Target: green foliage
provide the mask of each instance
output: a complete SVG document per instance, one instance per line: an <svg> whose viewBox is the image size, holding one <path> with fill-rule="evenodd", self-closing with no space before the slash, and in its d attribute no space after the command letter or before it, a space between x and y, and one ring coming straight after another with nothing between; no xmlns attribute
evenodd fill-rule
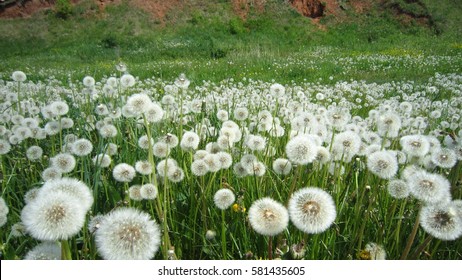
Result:
<svg viewBox="0 0 462 280"><path fill-rule="evenodd" d="M56 0L55 7L55 13L56 17L63 19L67 19L72 15L73 11L73 7L70 1L71 0Z"/></svg>

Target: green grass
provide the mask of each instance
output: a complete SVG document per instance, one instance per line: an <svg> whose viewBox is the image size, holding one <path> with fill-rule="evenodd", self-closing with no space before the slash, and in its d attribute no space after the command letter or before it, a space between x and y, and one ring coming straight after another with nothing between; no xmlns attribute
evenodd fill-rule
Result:
<svg viewBox="0 0 462 280"><path fill-rule="evenodd" d="M108 7L102 15L92 1L86 0L74 7L73 15L66 20L56 17L52 11L43 12L28 19L1 20L0 29L0 49L2 53L0 72L7 77L12 71L20 69L32 74L29 78L38 80L50 75L58 75L61 80L68 79L62 73L71 74L73 78L80 79L87 75L98 77L113 71L112 65L120 61L127 63L131 73L142 78L154 76L172 79L183 71L197 81L205 79L217 81L231 77L239 79L245 77L267 80L275 79L281 82L327 79L332 75L337 80L354 78L370 81L384 81L388 79L426 79L436 72L445 73L455 70L444 64L417 73L412 68L395 68L385 72L372 72L367 69L351 70L337 63L337 57L354 58L359 54L372 54L392 51L397 58L408 53L420 53L425 56L451 56L460 61L460 31L456 26L459 21L456 13L458 4L437 5L428 4L429 10L438 18L455 6L444 20L438 21L444 33L438 35L430 28L411 22L409 26L403 25L389 13L378 8L369 14L351 15L344 21L339 23L335 18L327 18L323 21L328 31L321 30L285 4L269 0L265 11L259 12L252 9L245 21L235 15L229 3L223 2L205 4L189 7L190 13L183 9L171 11L163 22L125 3ZM317 57L317 50L329 47L329 52ZM283 64L295 58L301 60L298 64ZM282 69L274 70L275 65L281 65ZM315 70L304 65L316 65ZM53 74L54 69L61 70Z"/></svg>

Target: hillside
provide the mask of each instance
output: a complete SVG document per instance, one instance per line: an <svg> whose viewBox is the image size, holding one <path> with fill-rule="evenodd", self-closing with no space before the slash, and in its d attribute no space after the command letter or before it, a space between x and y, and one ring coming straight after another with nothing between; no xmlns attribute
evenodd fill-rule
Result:
<svg viewBox="0 0 462 280"><path fill-rule="evenodd" d="M174 62L174 69L162 70L162 75L177 75L179 71L187 71L188 65L203 64L203 60L211 60L215 63L224 63L215 60L226 59L227 69L242 62L254 61L259 63L274 64L270 61L293 59L319 49L332 48L347 56L365 52L379 52L399 54L420 53L459 54L462 34L461 2L449 0L436 2L428 0L326 0L221 0L217 1L197 0L186 1L182 0L79 0L2 0L0 7L0 48L3 58L0 73L23 67L31 67L64 68L71 65L81 75L82 71L98 73L112 70L114 64L121 60L138 67L147 62L162 62L169 66ZM302 68L284 79L292 78L299 79L306 75ZM228 74L224 69L222 74L210 73L216 78L225 78ZM143 73L148 76L159 71ZM330 71L336 73L335 64Z"/></svg>

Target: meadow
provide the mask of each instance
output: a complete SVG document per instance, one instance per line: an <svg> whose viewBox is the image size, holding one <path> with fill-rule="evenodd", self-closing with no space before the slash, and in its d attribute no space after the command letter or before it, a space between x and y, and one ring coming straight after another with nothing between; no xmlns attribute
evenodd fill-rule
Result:
<svg viewBox="0 0 462 280"><path fill-rule="evenodd" d="M294 26L295 22L306 23L305 19L288 20L287 25L272 23L263 17L245 22L232 17L222 21L196 13L186 22L177 24L175 32L166 27L132 40L123 35L133 32L127 27L118 33L102 34L96 30L113 23L111 18L88 19L86 33L77 28L47 44L47 37L83 23L78 11L70 21L45 16L33 19L38 27L50 24L47 33L23 33L25 28L9 28L13 26L31 27L31 21L12 20L3 22L5 38L0 43L4 55L0 67L0 162L1 166L0 235L2 259L315 259L462 259L462 118L462 48L453 29L439 36L423 27L402 28L389 19L380 19L365 33L360 22L337 26L326 32L312 27ZM309 43L300 43L299 37L309 34ZM110 13L118 16L124 9L115 7ZM146 16L133 9L128 11L137 15L133 20ZM81 34L81 41L66 41ZM58 19L63 25L51 25ZM204 35L212 20L213 27Z"/></svg>

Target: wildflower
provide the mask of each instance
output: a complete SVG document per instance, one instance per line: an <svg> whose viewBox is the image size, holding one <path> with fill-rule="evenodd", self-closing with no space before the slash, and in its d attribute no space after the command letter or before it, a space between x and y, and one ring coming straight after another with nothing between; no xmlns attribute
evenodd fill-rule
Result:
<svg viewBox="0 0 462 280"><path fill-rule="evenodd" d="M27 204L36 199L37 196L40 190L40 188L32 188L25 193L24 198L24 202Z"/></svg>
<svg viewBox="0 0 462 280"><path fill-rule="evenodd" d="M189 81L184 73L181 73L177 79L176 79L174 83L178 88L187 89L189 87L190 83L190 81Z"/></svg>
<svg viewBox="0 0 462 280"><path fill-rule="evenodd" d="M322 146L318 146L317 154L315 160L317 162L322 163L320 164L325 164L329 162L331 158L331 157L330 153L328 149Z"/></svg>
<svg viewBox="0 0 462 280"><path fill-rule="evenodd" d="M60 243L56 242L44 242L37 245L26 254L24 258L26 260L61 260L61 248Z"/></svg>
<svg viewBox="0 0 462 280"><path fill-rule="evenodd" d="M233 192L229 189L225 188L222 188L215 193L214 198L214 202L216 207L222 210L226 210L228 208L233 204L235 200L235 196Z"/></svg>
<svg viewBox="0 0 462 280"><path fill-rule="evenodd" d="M26 157L31 161L36 161L40 160L43 154L43 150L41 147L37 146L32 146L28 148L26 152Z"/></svg>
<svg viewBox="0 0 462 280"><path fill-rule="evenodd" d="M424 136L420 135L408 135L401 137L400 142L403 152L410 156L418 157L422 157L426 155L429 151L430 147L430 145L428 141Z"/></svg>
<svg viewBox="0 0 462 280"><path fill-rule="evenodd" d="M187 132L185 132L181 140L180 145L181 148L186 151L192 150L196 150L198 148L199 142L200 141L199 137L195 132L189 131Z"/></svg>
<svg viewBox="0 0 462 280"><path fill-rule="evenodd" d="M94 165L99 166L103 168L105 168L110 166L112 160L110 156L106 154L99 154L94 157L93 157L92 161Z"/></svg>
<svg viewBox="0 0 462 280"><path fill-rule="evenodd" d="M379 115L377 119L377 126L378 134L382 136L390 138L394 138L398 136L399 131L401 127L401 120L398 114L390 112L382 115Z"/></svg>
<svg viewBox="0 0 462 280"><path fill-rule="evenodd" d="M427 203L436 203L448 201L451 199L450 184L448 180L444 177L442 175L429 173L422 170L423 171L418 171L406 178L412 195L416 198Z"/></svg>
<svg viewBox="0 0 462 280"><path fill-rule="evenodd" d="M388 192L391 196L395 198L400 199L408 197L410 193L410 189L406 181L398 179L394 179L389 181L387 187Z"/></svg>
<svg viewBox="0 0 462 280"><path fill-rule="evenodd" d="M161 233L157 223L150 219L149 215L132 208L120 208L106 215L95 235L95 240L99 254L105 259L110 260L119 260L152 259L155 255L159 248L161 240Z"/></svg>
<svg viewBox="0 0 462 280"><path fill-rule="evenodd" d="M143 135L138 139L138 143L139 147L145 150L148 150L150 145L152 146L154 143L154 141L151 137L149 140L147 135Z"/></svg>
<svg viewBox="0 0 462 280"><path fill-rule="evenodd" d="M68 153L60 153L51 158L51 167L55 168L58 172L63 173L68 173L74 170L75 166L76 166L76 162L75 157Z"/></svg>
<svg viewBox="0 0 462 280"><path fill-rule="evenodd" d="M160 142L162 142L168 145L170 147L168 148L173 148L177 146L179 144L179 140L177 136L173 134L167 133L167 134L160 138L159 141Z"/></svg>
<svg viewBox="0 0 462 280"><path fill-rule="evenodd" d="M398 170L398 163L396 158L391 152L385 151L377 151L367 156L367 166L370 171L377 176L384 179L389 179L395 176Z"/></svg>
<svg viewBox="0 0 462 280"><path fill-rule="evenodd" d="M91 234L93 234L100 228L101 224L105 218L105 216L100 214L99 214L92 217L91 217L88 223L88 229Z"/></svg>
<svg viewBox="0 0 462 280"><path fill-rule="evenodd" d="M329 228L336 218L336 211L335 204L332 198L328 193L321 189L313 187L306 187L295 192L289 200L288 207L291 220L297 228L304 232L314 234L323 232Z"/></svg>
<svg viewBox="0 0 462 280"><path fill-rule="evenodd" d="M98 129L99 134L104 138L111 138L116 136L118 132L117 128L113 125L111 124L107 124L105 125L104 125Z"/></svg>
<svg viewBox="0 0 462 280"><path fill-rule="evenodd" d="M456 209L450 204L428 204L423 207L420 214L420 224L425 231L436 238L443 240L454 240L462 236L462 220L459 214Z"/></svg>
<svg viewBox="0 0 462 280"><path fill-rule="evenodd" d="M232 157L229 153L225 152L219 152L217 153L216 154L216 158L217 156L219 163L220 161L220 169L228 169L230 166L231 168L232 162L233 162Z"/></svg>
<svg viewBox="0 0 462 280"><path fill-rule="evenodd" d="M275 160L274 159L273 165L274 166L272 166L275 173L279 175L288 175L290 172L292 168L292 164L291 163L288 159L283 158L279 158Z"/></svg>
<svg viewBox="0 0 462 280"><path fill-rule="evenodd" d="M86 211L78 199L64 192L50 192L46 195L39 195L36 199L25 205L21 213L21 219L30 235L39 240L50 241L65 240L75 235L80 231L84 224Z"/></svg>
<svg viewBox="0 0 462 280"><path fill-rule="evenodd" d="M158 191L156 186L152 184L143 184L140 189L140 194L143 199L154 199L157 197Z"/></svg>
<svg viewBox="0 0 462 280"><path fill-rule="evenodd" d="M249 148L250 150L255 151L261 151L265 149L266 147L266 139L259 135L250 135L246 142L246 144Z"/></svg>
<svg viewBox="0 0 462 280"><path fill-rule="evenodd" d="M316 144L309 138L305 136L301 135L300 136L296 136L289 140L285 148L287 157L292 163L304 165L310 163L316 159L318 149Z"/></svg>
<svg viewBox="0 0 462 280"><path fill-rule="evenodd" d="M280 233L287 228L289 220L289 215L287 209L280 203L270 198L266 197L261 199L254 201L248 212L248 216L250 224L255 231L260 234L268 236L272 236L276 235Z"/></svg>
<svg viewBox="0 0 462 280"><path fill-rule="evenodd" d="M451 149L445 148L438 148L431 153L431 160L436 166L447 169L454 167L457 162L457 157L455 151Z"/></svg>
<svg viewBox="0 0 462 280"><path fill-rule="evenodd" d="M209 170L208 168L208 164L203 160L194 160L191 165L191 172L196 176L202 176L206 174Z"/></svg>
<svg viewBox="0 0 462 280"><path fill-rule="evenodd" d="M0 140L0 155L4 155L8 153L11 149L11 146L9 142L5 140L1 139Z"/></svg>
<svg viewBox="0 0 462 280"><path fill-rule="evenodd" d="M146 119L149 123L157 123L161 121L164 115L164 111L159 105L155 103L152 103L148 105L145 112L144 112Z"/></svg>
<svg viewBox="0 0 462 280"><path fill-rule="evenodd" d="M248 175L250 174L247 171L247 170L241 162L237 162L233 167L234 174L239 178L241 178Z"/></svg>
<svg viewBox="0 0 462 280"><path fill-rule="evenodd" d="M125 74L120 78L120 82L121 86L126 88L134 86L136 81L135 82L135 78L131 75L129 74Z"/></svg>
<svg viewBox="0 0 462 280"><path fill-rule="evenodd" d="M24 82L27 78L26 74L24 72L20 71L15 71L12 73L12 77L13 81L18 82Z"/></svg>
<svg viewBox="0 0 462 280"><path fill-rule="evenodd" d="M83 85L86 87L90 88L94 86L95 84L95 80L94 78L90 76L87 76L83 78Z"/></svg>
<svg viewBox="0 0 462 280"><path fill-rule="evenodd" d="M135 201L141 201L143 198L140 191L141 189L141 185L132 185L134 186L130 186L130 188L128 190L129 198Z"/></svg>
<svg viewBox="0 0 462 280"><path fill-rule="evenodd" d="M343 160L347 162L351 161L352 157L358 153L361 146L361 140L358 134L354 132L350 131L345 131L335 135L332 146L332 154L335 160Z"/></svg>
<svg viewBox="0 0 462 280"><path fill-rule="evenodd" d="M55 101L49 105L51 106L49 107L53 114L58 116L62 116L67 114L69 110L69 106L63 101Z"/></svg>
<svg viewBox="0 0 462 280"><path fill-rule="evenodd" d="M168 177L178 166L177 162L173 159L171 158L167 158L167 159L159 161L156 167L157 173L162 177Z"/></svg>
<svg viewBox="0 0 462 280"><path fill-rule="evenodd" d="M217 116L218 120L223 121L221 122L226 121L227 121L229 117L229 116L228 112L225 110L220 110L217 112Z"/></svg>
<svg viewBox="0 0 462 280"><path fill-rule="evenodd" d="M247 119L249 115L248 109L244 107L240 107L235 109L233 114L235 119L238 121L243 121Z"/></svg>
<svg viewBox="0 0 462 280"><path fill-rule="evenodd" d="M79 139L72 144L72 151L74 155L79 156L85 156L89 154L90 154L93 149L93 145L92 144L89 140L85 139Z"/></svg>
<svg viewBox="0 0 462 280"><path fill-rule="evenodd" d="M167 176L169 180L175 183L181 182L184 178L185 175L183 169L179 168L181 167L177 167L171 172L169 172Z"/></svg>
<svg viewBox="0 0 462 280"><path fill-rule="evenodd" d="M135 170L132 166L126 163L120 163L115 166L113 170L113 176L116 181L123 182L131 182L135 176L136 175Z"/></svg>
<svg viewBox="0 0 462 280"><path fill-rule="evenodd" d="M153 155L159 158L163 158L167 157L170 153L170 149L168 145L166 143L162 142L158 142L153 145Z"/></svg>
<svg viewBox="0 0 462 280"><path fill-rule="evenodd" d="M88 186L84 183L76 179L72 178L64 177L66 178L60 178L53 180L45 182L43 186L41 187L37 197L38 198L49 195L51 193L62 192L78 200L81 207L83 207L85 211L89 211L94 201L93 196Z"/></svg>

